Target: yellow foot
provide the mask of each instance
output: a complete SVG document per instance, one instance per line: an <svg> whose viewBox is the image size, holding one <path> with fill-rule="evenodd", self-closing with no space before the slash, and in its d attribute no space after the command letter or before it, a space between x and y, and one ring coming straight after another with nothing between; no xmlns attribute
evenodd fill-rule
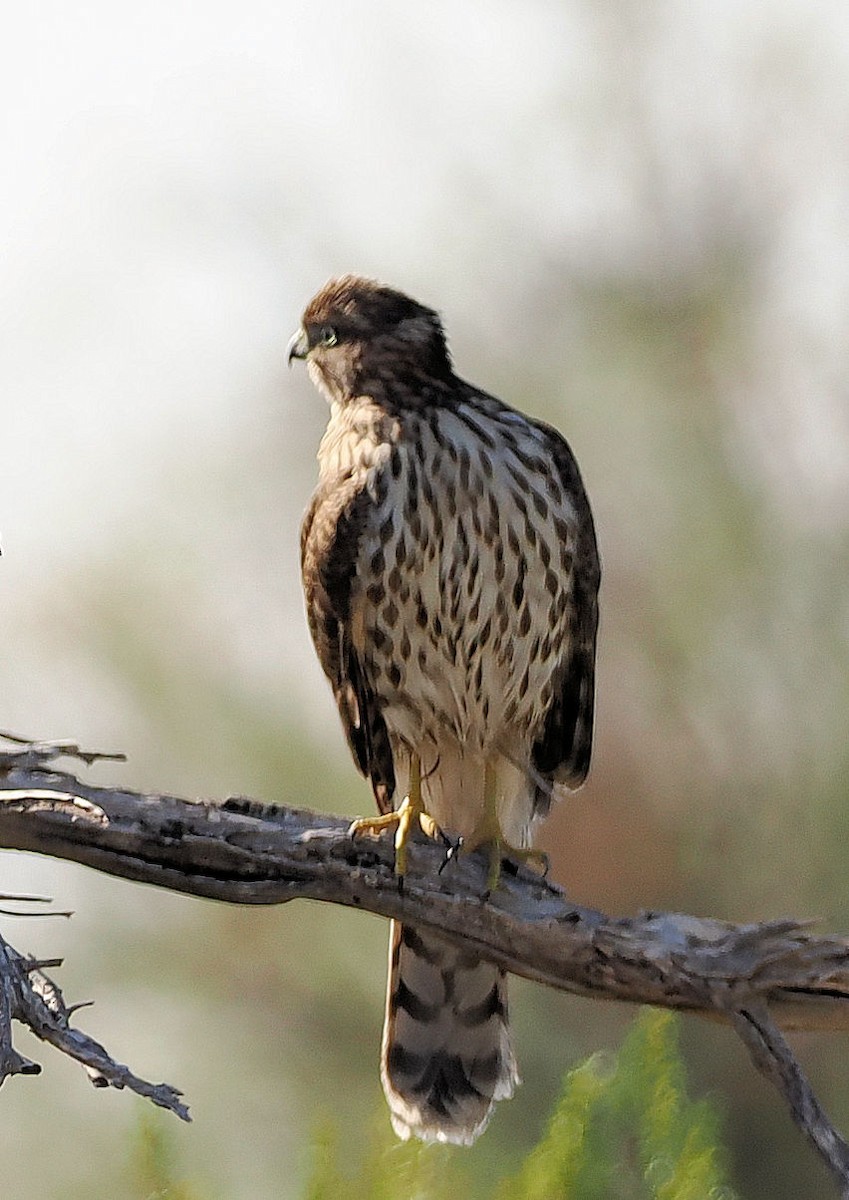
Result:
<svg viewBox="0 0 849 1200"><path fill-rule="evenodd" d="M500 833L494 836L490 835L481 837L476 834L467 839L461 839L448 857L452 857L457 853L471 853L481 848L485 848L488 854L489 862L486 889L487 896L496 889L500 880L503 859L510 860L538 867L544 877L549 871L549 858L545 852L534 848L517 847L507 842Z"/></svg>
<svg viewBox="0 0 849 1200"><path fill-rule="evenodd" d="M534 848L520 848L504 843L501 848L502 857L522 863L529 866L534 866L538 868L542 876L546 876L549 870L550 862L548 854L541 850Z"/></svg>
<svg viewBox="0 0 849 1200"><path fill-rule="evenodd" d="M434 840L446 838L434 820L423 808L421 797L421 780L419 759L414 755L411 766L410 793L396 810L377 817L365 817L354 820L349 827L348 833L352 838L367 832L378 837L384 830L395 827L395 872L402 880L407 868L407 848L413 827L417 824L424 834Z"/></svg>
<svg viewBox="0 0 849 1200"><path fill-rule="evenodd" d="M487 878L486 896L496 889L500 880L502 859L508 859L527 864L536 864L541 870L543 875L547 874L549 865L548 856L542 851L531 848L513 846L504 838L498 817L497 793L495 774L491 764L487 763L485 769L484 792L484 806L480 819L471 835L460 840L457 845L449 854L449 858L458 853L470 853L480 848L486 848L489 858L489 866Z"/></svg>

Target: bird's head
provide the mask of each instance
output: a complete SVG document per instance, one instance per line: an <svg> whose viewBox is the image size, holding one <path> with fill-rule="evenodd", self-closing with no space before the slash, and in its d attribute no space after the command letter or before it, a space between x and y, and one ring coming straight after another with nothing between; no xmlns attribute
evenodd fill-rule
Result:
<svg viewBox="0 0 849 1200"><path fill-rule="evenodd" d="M451 365L441 321L437 313L401 293L371 280L349 275L330 281L314 296L305 309L300 328L289 343L288 364L295 358L306 360L313 382L333 400L344 402L381 378L423 373L438 380L451 375Z"/></svg>

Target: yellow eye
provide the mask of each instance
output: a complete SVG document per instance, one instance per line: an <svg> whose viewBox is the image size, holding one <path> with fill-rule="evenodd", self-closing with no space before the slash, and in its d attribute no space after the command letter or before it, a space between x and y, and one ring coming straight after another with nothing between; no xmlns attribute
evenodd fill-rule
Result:
<svg viewBox="0 0 849 1200"><path fill-rule="evenodd" d="M331 347L337 344L338 338L336 331L332 326L325 326L320 330L319 337L319 343L325 347Z"/></svg>

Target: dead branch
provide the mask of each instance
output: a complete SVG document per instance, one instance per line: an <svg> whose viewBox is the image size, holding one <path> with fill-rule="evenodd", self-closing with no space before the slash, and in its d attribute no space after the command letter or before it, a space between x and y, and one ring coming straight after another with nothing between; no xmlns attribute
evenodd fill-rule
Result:
<svg viewBox="0 0 849 1200"><path fill-rule="evenodd" d="M73 1013L83 1005L66 1006L60 990L43 971L43 967L61 965L61 959L42 964L20 954L0 937L0 1083L13 1074L40 1074L41 1067L15 1050L10 1034L13 1019L29 1027L36 1036L82 1064L95 1087L127 1088L169 1110L185 1120L190 1120L186 1105L180 1101L180 1091L167 1084L152 1084L138 1077L127 1067L115 1061L99 1043L70 1024Z"/></svg>
<svg viewBox="0 0 849 1200"><path fill-rule="evenodd" d="M849 1146L836 1130L822 1108L804 1072L763 1004L748 1007L733 1014L734 1026L747 1047L756 1066L780 1091L789 1105L793 1119L829 1167L838 1183L842 1200L849 1200Z"/></svg>
<svg viewBox="0 0 849 1200"><path fill-rule="evenodd" d="M424 839L415 846L403 890L398 889L390 840L348 837L348 819L236 798L216 803L92 786L55 767L58 757L97 758L68 742L36 744L19 742L15 748L0 752L0 847L38 852L82 863L107 873L191 894L239 904L274 904L305 897L345 905L440 931L516 974L578 995L679 1009L733 1024L758 1066L781 1090L795 1119L849 1193L849 1150L823 1113L778 1029L841 1030L849 1029L849 940L815 935L808 925L789 918L743 925L672 913L647 912L619 919L572 904L561 889L528 870L506 866L497 891L485 897L486 863L477 855L455 857L444 869L444 850ZM4 1033L8 1018L0 995L0 1080L15 1069L6 1067ZM134 1076L119 1083L104 1070L105 1083L142 1090ZM151 1093L142 1093L178 1112L177 1092L168 1101ZM31 1024L27 1011L19 1004L10 1016ZM49 1036L55 1045L87 1063L85 1056Z"/></svg>

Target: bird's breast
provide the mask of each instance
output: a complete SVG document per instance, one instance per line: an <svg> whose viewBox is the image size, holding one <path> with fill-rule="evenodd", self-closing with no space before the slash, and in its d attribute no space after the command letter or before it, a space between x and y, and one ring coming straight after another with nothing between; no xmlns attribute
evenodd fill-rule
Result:
<svg viewBox="0 0 849 1200"><path fill-rule="evenodd" d="M363 480L373 500L360 541L354 614L360 651L391 731L410 745L456 743L482 753L497 750L526 757L552 699L558 662L562 661L569 636L568 593L574 547L574 515L556 483L544 470L527 466L534 458L533 427L526 422L514 430L448 411L404 422L400 437L382 454Z"/></svg>

